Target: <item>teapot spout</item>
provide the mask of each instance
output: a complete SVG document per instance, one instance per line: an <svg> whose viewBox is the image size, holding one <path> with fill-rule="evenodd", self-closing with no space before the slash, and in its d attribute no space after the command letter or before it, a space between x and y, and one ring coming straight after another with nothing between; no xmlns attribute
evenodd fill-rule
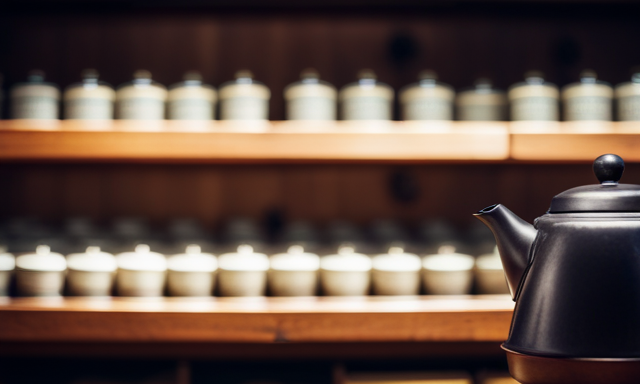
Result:
<svg viewBox="0 0 640 384"><path fill-rule="evenodd" d="M526 269L530 261L529 256L530 250L537 233L537 231L531 224L527 223L501 204L495 204L484 209L473 215L476 217L486 225L487 225L494 235L500 255L511 295L515 299L518 287Z"/></svg>

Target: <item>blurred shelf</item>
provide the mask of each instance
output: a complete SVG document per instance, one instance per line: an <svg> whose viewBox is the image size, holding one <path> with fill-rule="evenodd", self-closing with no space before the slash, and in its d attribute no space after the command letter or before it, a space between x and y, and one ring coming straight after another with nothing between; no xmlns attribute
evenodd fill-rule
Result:
<svg viewBox="0 0 640 384"><path fill-rule="evenodd" d="M501 342L507 337L514 305L507 295L472 296L346 297L262 298L0 298L0 343L75 342L172 343L313 343L412 342Z"/></svg>
<svg viewBox="0 0 640 384"><path fill-rule="evenodd" d="M40 161L45 160L78 161L215 162L342 161L410 161L414 162L438 160L452 161L507 160L509 149L507 123L421 123L415 124L404 122L338 122L311 124L292 122L238 123L226 122L213 122L195 123L168 121L152 123L121 121L110 122L99 125L65 121L44 122L0 120L0 161Z"/></svg>

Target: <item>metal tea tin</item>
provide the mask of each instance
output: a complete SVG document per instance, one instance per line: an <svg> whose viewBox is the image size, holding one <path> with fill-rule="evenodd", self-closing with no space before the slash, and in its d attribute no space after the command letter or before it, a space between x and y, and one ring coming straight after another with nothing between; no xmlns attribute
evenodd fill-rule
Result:
<svg viewBox="0 0 640 384"><path fill-rule="evenodd" d="M511 105L511 119L514 121L557 121L559 118L559 93L558 89L555 85L544 80L542 73L535 71L525 73L525 81L514 85L509 90L508 95Z"/></svg>
<svg viewBox="0 0 640 384"><path fill-rule="evenodd" d="M400 91L400 102L402 109L402 116L404 120L438 120L443 121L452 120L453 116L453 101L455 96L455 92L451 86L438 82L436 73L430 70L425 70L420 73L418 82L407 86Z"/></svg>
<svg viewBox="0 0 640 384"><path fill-rule="evenodd" d="M633 74L630 82L626 82L618 85L615 90L615 95L617 103L617 107L618 119L621 121L640 121L640 68L638 72Z"/></svg>
<svg viewBox="0 0 640 384"><path fill-rule="evenodd" d="M203 83L201 74L195 71L191 71L184 74L184 81L173 85L169 88L167 109L168 111L168 118L174 120L211 120L215 118L215 106L217 98L217 94L215 88L209 85Z"/></svg>
<svg viewBox="0 0 640 384"><path fill-rule="evenodd" d="M580 76L580 82L571 84L563 88L562 93L562 99L564 103L564 119L567 121L612 121L612 109L613 89L608 83L597 80L597 76L595 72L590 70L584 70Z"/></svg>
<svg viewBox="0 0 640 384"><path fill-rule="evenodd" d="M371 70L366 69L360 71L358 75L358 81L347 85L343 87L339 94L339 99L341 103L341 112L343 120L390 120L392 117L392 105L394 94L393 89L386 84L377 81L375 73Z"/></svg>
<svg viewBox="0 0 640 384"><path fill-rule="evenodd" d="M160 120L164 119L165 102L167 97L167 91L164 86L152 80L150 72L145 70L139 70L134 73L134 80L119 87L116 92L116 113L118 119L143 120Z"/></svg>
<svg viewBox="0 0 640 384"><path fill-rule="evenodd" d="M56 85L45 81L45 75L43 71L37 70L33 70L29 74L26 82L16 84L11 90L11 115L13 119L59 119L59 111L60 91Z"/></svg>
<svg viewBox="0 0 640 384"><path fill-rule="evenodd" d="M63 96L64 104L64 117L67 119L92 120L104 120L113 119L114 110L115 92L112 87L103 82L99 81L99 73L93 69L88 69L82 72L82 81L78 83L73 84L66 89Z"/></svg>
<svg viewBox="0 0 640 384"><path fill-rule="evenodd" d="M494 88L490 80L481 78L476 81L474 87L462 91L458 95L456 100L458 119L464 121L502 121L507 119L507 110L508 102L506 93Z"/></svg>
<svg viewBox="0 0 640 384"><path fill-rule="evenodd" d="M270 91L264 84L253 79L252 71L244 70L236 72L234 81L228 82L222 85L219 92L220 102L220 116L222 120L267 120L269 110Z"/></svg>
<svg viewBox="0 0 640 384"><path fill-rule="evenodd" d="M300 76L301 80L291 84L285 88L284 95L286 102L286 112L288 120L336 120L337 116L337 108L336 104L337 94L335 87L328 83L320 80L318 72L313 69L303 70Z"/></svg>

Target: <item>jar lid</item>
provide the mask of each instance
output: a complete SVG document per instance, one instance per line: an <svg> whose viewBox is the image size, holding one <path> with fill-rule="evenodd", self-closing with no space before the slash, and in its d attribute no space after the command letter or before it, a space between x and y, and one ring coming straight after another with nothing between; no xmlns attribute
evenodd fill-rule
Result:
<svg viewBox="0 0 640 384"><path fill-rule="evenodd" d="M56 99L60 99L60 92L58 88L55 84L49 82L45 82L45 73L40 70L32 70L28 73L27 80L28 81L15 84L11 90L11 98L30 97L47 97Z"/></svg>
<svg viewBox="0 0 640 384"><path fill-rule="evenodd" d="M484 270L503 270L503 266L502 263L497 246L496 246L493 253L479 256L476 260L476 268Z"/></svg>
<svg viewBox="0 0 640 384"><path fill-rule="evenodd" d="M436 271L459 271L470 270L474 267L475 260L473 256L457 253L455 247L447 245L439 248L437 254L424 256L422 261L422 265L424 269Z"/></svg>
<svg viewBox="0 0 640 384"><path fill-rule="evenodd" d="M305 97L320 97L329 98L335 101L337 94L337 92L334 86L327 82L321 80L318 73L315 69L309 68L302 71L300 75L300 81L288 85L284 90L284 96L286 100Z"/></svg>
<svg viewBox="0 0 640 384"><path fill-rule="evenodd" d="M613 154L607 154L599 157L593 162L593 170L600 184L580 186L565 191L557 195L552 199L549 213L588 212L640 212L640 185L618 183L624 171L624 162L622 158Z"/></svg>
<svg viewBox="0 0 640 384"><path fill-rule="evenodd" d="M13 254L7 253L4 249L0 251L0 271L10 271L15 269L15 258Z"/></svg>
<svg viewBox="0 0 640 384"><path fill-rule="evenodd" d="M320 265L320 259L318 255L311 253L304 252L304 248L299 245L291 245L288 249L286 253L275 254L270 257L270 261L271 269L283 271L315 271L319 269Z"/></svg>
<svg viewBox="0 0 640 384"><path fill-rule="evenodd" d="M415 271L419 271L422 267L420 258L417 255L409 253L405 253L403 248L399 247L390 247L388 253L375 256L372 260L372 265L374 270L396 272Z"/></svg>
<svg viewBox="0 0 640 384"><path fill-rule="evenodd" d="M154 81L150 72L146 70L137 70L133 75L133 80L118 86L116 94L117 99L140 98L152 98L161 100L165 100L167 96L167 91L164 86Z"/></svg>
<svg viewBox="0 0 640 384"><path fill-rule="evenodd" d="M369 69L364 69L358 72L358 81L353 83L348 84L341 89L339 96L340 100L359 97L378 97L386 99L390 101L393 100L394 92L390 86L384 83L377 81L377 77L374 71Z"/></svg>
<svg viewBox="0 0 640 384"><path fill-rule="evenodd" d="M93 69L85 69L82 73L82 78L81 82L73 84L67 87L64 93L64 100L67 100L81 98L95 98L106 99L111 101L115 100L115 92L112 87L108 84L99 80L99 74L97 70Z"/></svg>
<svg viewBox="0 0 640 384"><path fill-rule="evenodd" d="M222 269L232 271L267 271L269 268L269 259L267 255L260 253L254 253L253 247L249 245L244 244L237 247L237 252L224 254L218 257L219 268Z"/></svg>
<svg viewBox="0 0 640 384"><path fill-rule="evenodd" d="M485 105L503 105L507 104L507 99L506 94L504 91L494 88L490 79L484 78L478 78L473 87L465 89L458 94L457 101L458 105L480 104Z"/></svg>
<svg viewBox="0 0 640 384"><path fill-rule="evenodd" d="M180 99L205 99L212 103L216 101L216 92L213 86L203 83L202 76L198 71L189 71L184 74L183 81L169 86L168 101L172 101Z"/></svg>
<svg viewBox="0 0 640 384"><path fill-rule="evenodd" d="M66 270L67 266L66 259L61 254L52 252L50 251L50 247L46 245L38 245L36 249L35 253L24 254L17 257L15 261L15 265L17 269L28 271L49 272L61 272Z"/></svg>
<svg viewBox="0 0 640 384"><path fill-rule="evenodd" d="M186 247L185 253L176 255L169 257L167 261L169 270L180 272L214 272L218 267L217 259L214 255L207 253L202 253L200 245L191 244Z"/></svg>
<svg viewBox="0 0 640 384"><path fill-rule="evenodd" d="M320 259L320 268L324 270L333 271L352 271L356 272L360 271L364 272L372 270L372 263L371 258L363 254L355 253L355 248L348 246L341 246L337 254L325 256Z"/></svg>
<svg viewBox="0 0 640 384"><path fill-rule="evenodd" d="M455 98L455 90L450 86L444 83L439 82L436 72L432 70L424 70L419 73L418 82L404 87L400 92L400 100L402 104L411 100L422 98L439 98L451 101Z"/></svg>
<svg viewBox="0 0 640 384"><path fill-rule="evenodd" d="M135 271L146 271L161 272L167 270L167 265L166 258L161 254L150 251L149 245L145 244L140 244L135 247L135 252L127 252L116 255L117 264L119 269Z"/></svg>
<svg viewBox="0 0 640 384"><path fill-rule="evenodd" d="M267 100L270 99L270 90L262 83L255 80L252 72L248 70L238 70L235 75L235 80L221 84L219 94L220 99L225 99L239 97L255 97Z"/></svg>
<svg viewBox="0 0 640 384"><path fill-rule="evenodd" d="M564 87L562 91L562 98L566 100L571 98L588 96L589 97L598 97L613 98L613 90L609 83L598 80L596 72L591 70L583 70L580 75L580 81L576 83L570 84Z"/></svg>
<svg viewBox="0 0 640 384"><path fill-rule="evenodd" d="M631 81L620 84L616 87L615 93L617 98L626 97L640 95L640 68L637 68L635 72L631 77Z"/></svg>
<svg viewBox="0 0 640 384"><path fill-rule="evenodd" d="M511 86L508 92L509 99L514 99L526 97L540 97L559 98L559 92L557 86L544 80L544 76L542 72L536 71L530 71L525 74L525 81Z"/></svg>
<svg viewBox="0 0 640 384"><path fill-rule="evenodd" d="M67 256L67 265L70 270L93 272L114 272L117 268L117 264L114 255L101 251L100 247L94 246L87 247L87 248L85 253L81 253L71 254Z"/></svg>

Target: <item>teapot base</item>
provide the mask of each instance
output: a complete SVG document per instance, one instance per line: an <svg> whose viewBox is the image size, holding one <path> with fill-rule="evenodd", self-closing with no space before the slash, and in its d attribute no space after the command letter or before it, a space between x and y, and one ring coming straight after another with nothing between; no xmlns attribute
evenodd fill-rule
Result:
<svg viewBox="0 0 640 384"><path fill-rule="evenodd" d="M502 349L506 351L509 370L514 379L523 384L632 384L640 384L640 358L558 358L544 357L524 354L509 350L503 344Z"/></svg>

